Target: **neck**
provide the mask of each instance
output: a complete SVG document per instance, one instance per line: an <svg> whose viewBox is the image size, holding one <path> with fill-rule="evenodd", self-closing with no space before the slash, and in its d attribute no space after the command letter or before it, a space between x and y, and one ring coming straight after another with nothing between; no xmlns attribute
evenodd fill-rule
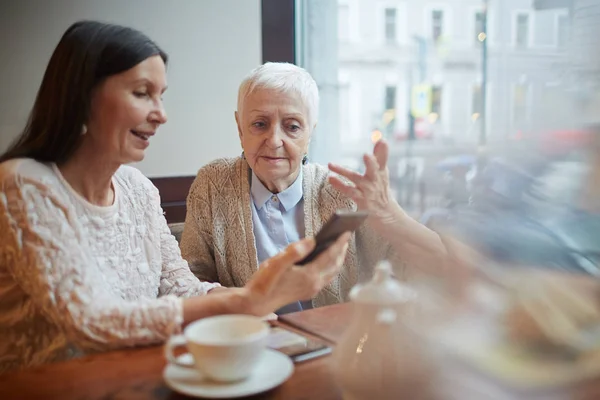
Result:
<svg viewBox="0 0 600 400"><path fill-rule="evenodd" d="M261 178L258 174L257 177L260 181L271 193L276 194L280 193L288 188L294 183L298 176L300 171L298 170L296 173L290 176L283 179L275 180L265 180Z"/></svg>
<svg viewBox="0 0 600 400"><path fill-rule="evenodd" d="M112 184L112 178L120 164L110 160L106 157L98 154L98 150L93 150L90 146L83 144L68 161L58 166L63 176L75 191L92 204L99 206L111 206L114 202L114 190Z"/></svg>

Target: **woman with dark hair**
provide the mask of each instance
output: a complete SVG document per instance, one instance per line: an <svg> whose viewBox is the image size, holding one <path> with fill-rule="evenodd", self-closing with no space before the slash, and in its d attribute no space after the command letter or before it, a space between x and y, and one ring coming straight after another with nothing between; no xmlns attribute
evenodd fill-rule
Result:
<svg viewBox="0 0 600 400"><path fill-rule="evenodd" d="M337 275L345 254L349 235L345 236L314 262L304 267L295 267L295 263L309 253L314 245L311 239L296 242L277 255L265 261L245 287L222 290L219 285L199 281L190 271L162 214L158 191L137 169L123 165L142 160L151 138L167 119L161 97L166 88L166 54L144 34L130 28L90 21L74 23L63 35L50 60L29 120L23 133L1 158L0 171L0 372L67 358L78 353L161 342L190 321L216 314L241 313L263 316L290 302L310 298Z"/></svg>

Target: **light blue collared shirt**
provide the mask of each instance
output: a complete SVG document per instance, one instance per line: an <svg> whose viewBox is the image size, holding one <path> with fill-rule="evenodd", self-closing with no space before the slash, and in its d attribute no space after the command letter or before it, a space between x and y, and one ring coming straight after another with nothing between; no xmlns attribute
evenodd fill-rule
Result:
<svg viewBox="0 0 600 400"><path fill-rule="evenodd" d="M297 178L291 186L277 194L273 194L267 189L253 172L251 182L252 210L253 230L258 259L260 263L282 251L290 244L299 240L305 236L302 168ZM305 305L293 304L280 309L279 313L298 311L310 305L308 301Z"/></svg>

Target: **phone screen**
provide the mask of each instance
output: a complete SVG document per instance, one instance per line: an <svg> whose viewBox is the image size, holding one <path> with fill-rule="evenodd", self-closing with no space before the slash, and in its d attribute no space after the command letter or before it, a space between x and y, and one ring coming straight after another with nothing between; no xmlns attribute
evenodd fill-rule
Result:
<svg viewBox="0 0 600 400"><path fill-rule="evenodd" d="M331 353L332 349L326 343L312 339L279 327L273 327L271 330L267 340L268 347L279 351L291 357L295 362L299 362L307 360Z"/></svg>

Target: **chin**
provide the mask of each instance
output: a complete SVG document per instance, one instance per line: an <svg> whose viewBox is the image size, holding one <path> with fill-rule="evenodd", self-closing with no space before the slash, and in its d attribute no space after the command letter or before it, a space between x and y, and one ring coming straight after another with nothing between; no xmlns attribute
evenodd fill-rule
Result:
<svg viewBox="0 0 600 400"><path fill-rule="evenodd" d="M126 164L133 163L141 162L145 157L145 152L143 151L136 151L126 154L124 158L123 156L123 160L122 164Z"/></svg>
<svg viewBox="0 0 600 400"><path fill-rule="evenodd" d="M280 171L274 172L276 171L270 171L264 174L266 179L270 181L275 181L288 179L293 173L291 171L287 170L288 171Z"/></svg>

